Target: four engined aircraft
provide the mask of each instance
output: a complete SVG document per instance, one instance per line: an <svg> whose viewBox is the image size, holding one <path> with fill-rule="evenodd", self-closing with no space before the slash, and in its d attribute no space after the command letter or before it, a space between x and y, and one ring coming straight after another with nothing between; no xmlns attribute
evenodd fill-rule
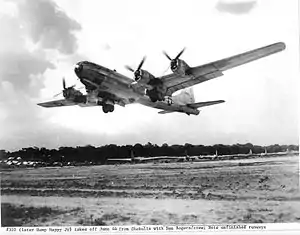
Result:
<svg viewBox="0 0 300 235"><path fill-rule="evenodd" d="M133 151L131 151L130 155L132 156L129 158L108 158L106 161L106 163L111 164L115 164L134 163L143 163L161 161L175 161L179 162L188 161L193 161L197 158L193 157L190 157L185 151L185 156L165 156L147 157L135 157Z"/></svg>
<svg viewBox="0 0 300 235"><path fill-rule="evenodd" d="M37 104L43 107L53 107L77 105L81 107L102 106L103 113L113 112L115 104L123 106L134 103L139 103L146 106L161 109L160 114L179 112L189 114L198 115L200 112L198 108L225 102L224 100L219 100L203 102L195 102L194 95L191 86L222 76L224 71L241 65L270 55L281 51L285 49L285 45L282 41L267 46L250 51L217 61L199 66L191 67L183 60L179 59L185 49L184 49L173 59L164 51L165 56L170 60L170 67L173 73L160 77L156 77L149 72L142 69L145 60L145 56L135 70L128 66L125 67L134 73L134 80L115 71L91 62L83 61L76 64L74 69L75 73L81 82L85 85L86 95L73 87L75 86L67 87L63 79L63 92L64 99L46 102ZM176 91L183 90L179 94L173 95Z"/></svg>

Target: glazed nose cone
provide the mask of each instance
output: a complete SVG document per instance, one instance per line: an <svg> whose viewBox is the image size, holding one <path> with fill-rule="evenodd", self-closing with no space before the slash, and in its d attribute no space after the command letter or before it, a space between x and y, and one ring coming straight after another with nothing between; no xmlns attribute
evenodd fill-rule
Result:
<svg viewBox="0 0 300 235"><path fill-rule="evenodd" d="M81 72L83 68L83 64L82 66L81 62L80 62L76 64L74 70L77 75L79 75Z"/></svg>

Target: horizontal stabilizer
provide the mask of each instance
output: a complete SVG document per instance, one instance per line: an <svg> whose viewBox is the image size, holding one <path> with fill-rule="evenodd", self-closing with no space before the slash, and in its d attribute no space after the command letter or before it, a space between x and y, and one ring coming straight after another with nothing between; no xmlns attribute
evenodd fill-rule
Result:
<svg viewBox="0 0 300 235"><path fill-rule="evenodd" d="M164 110L157 113L161 114L165 114L174 112L175 111Z"/></svg>
<svg viewBox="0 0 300 235"><path fill-rule="evenodd" d="M183 105L179 105L179 107L176 111L176 109L172 110L163 110L158 113L160 114L166 114L176 112L183 112L189 114L193 114L198 115L199 113L200 112L196 109L203 107L217 104L225 102L224 100L215 100L217 101L212 101L202 102L194 103ZM197 111L197 113L193 112L190 111ZM185 110L188 109L190 110Z"/></svg>
<svg viewBox="0 0 300 235"><path fill-rule="evenodd" d="M224 100L217 100L215 101L199 102L197 103L187 104L188 107L196 109L199 108L203 107L217 104L225 102Z"/></svg>

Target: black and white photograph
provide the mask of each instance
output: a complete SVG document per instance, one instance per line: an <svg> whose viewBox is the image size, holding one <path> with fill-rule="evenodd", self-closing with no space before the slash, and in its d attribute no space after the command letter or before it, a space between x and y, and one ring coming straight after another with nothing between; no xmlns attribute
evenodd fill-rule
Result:
<svg viewBox="0 0 300 235"><path fill-rule="evenodd" d="M258 230L266 228L265 224L296 224L300 222L299 159L299 97L299 9L298 0L58 0L0 0L0 160L1 182L1 229L13 227L19 232L31 232L30 227L53 228L71 226L83 231L100 226L103 231L110 226L133 226L131 232L144 232L150 228L159 230L171 225L182 231L197 225L228 225L232 228L249 225L248 229Z"/></svg>

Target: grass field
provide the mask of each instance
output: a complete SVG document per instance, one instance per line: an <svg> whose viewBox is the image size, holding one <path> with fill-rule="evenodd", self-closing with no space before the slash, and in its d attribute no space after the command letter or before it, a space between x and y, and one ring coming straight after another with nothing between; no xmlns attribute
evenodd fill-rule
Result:
<svg viewBox="0 0 300 235"><path fill-rule="evenodd" d="M6 214L8 220L5 225L12 223L25 226L94 225L166 224L217 223L239 223L300 222L299 165L299 156L283 156L279 157L226 161L200 162L131 164L125 165L112 165L26 169L3 170L1 174L2 216L8 208L14 208L18 213ZM38 218L32 217L28 219L16 218L17 214L23 215L24 207L29 213L38 214L44 212Z"/></svg>

